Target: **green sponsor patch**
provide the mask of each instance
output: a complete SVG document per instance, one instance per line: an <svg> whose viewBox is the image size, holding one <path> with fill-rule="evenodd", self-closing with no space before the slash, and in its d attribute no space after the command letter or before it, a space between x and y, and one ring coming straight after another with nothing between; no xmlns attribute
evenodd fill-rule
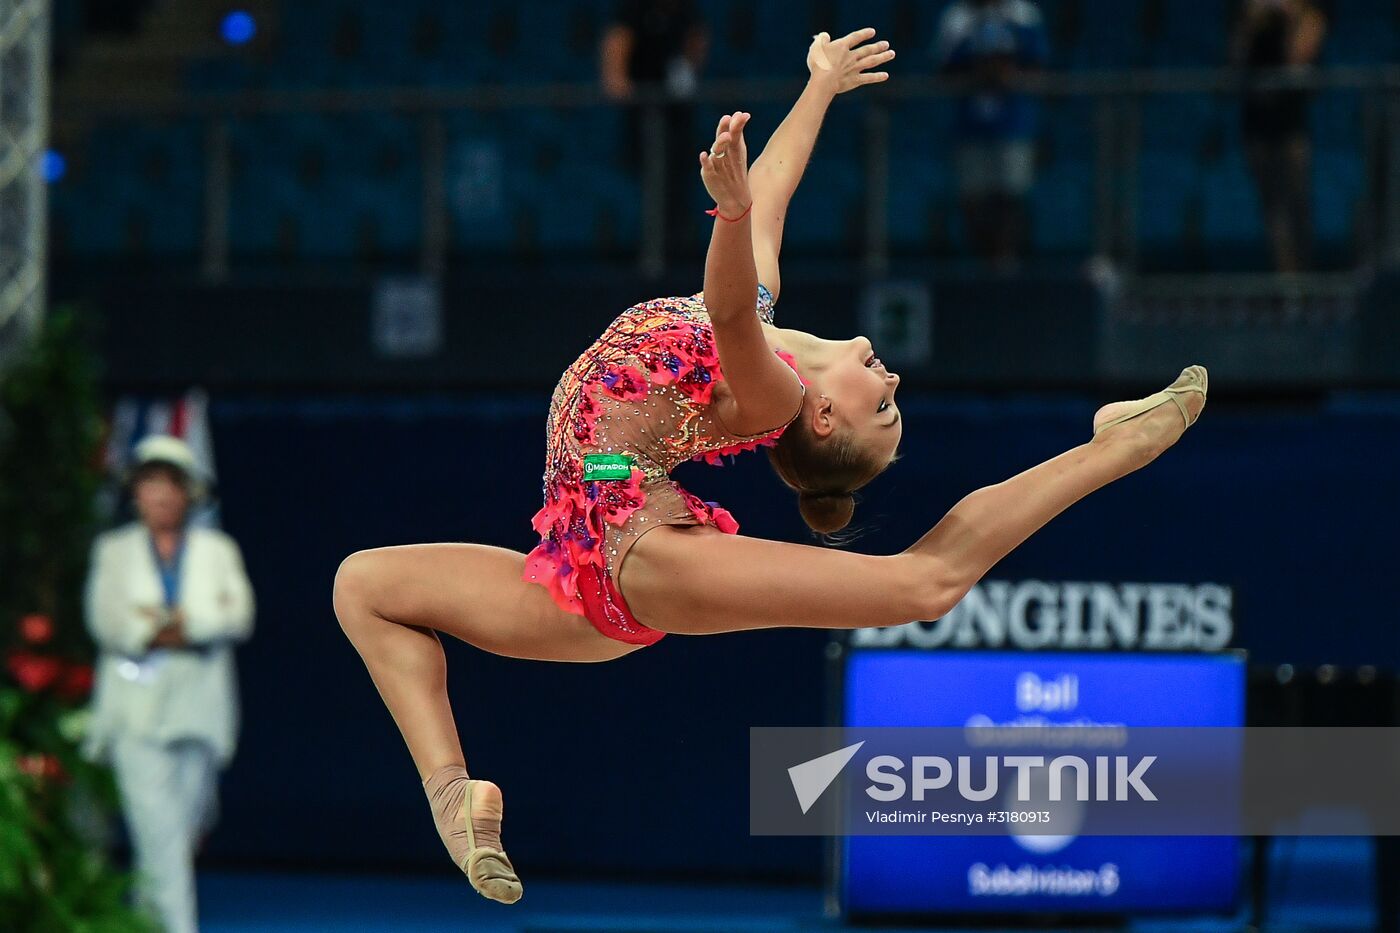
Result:
<svg viewBox="0 0 1400 933"><path fill-rule="evenodd" d="M584 457L583 481L618 480L626 480L630 478L633 461L632 456L621 454L589 454Z"/></svg>

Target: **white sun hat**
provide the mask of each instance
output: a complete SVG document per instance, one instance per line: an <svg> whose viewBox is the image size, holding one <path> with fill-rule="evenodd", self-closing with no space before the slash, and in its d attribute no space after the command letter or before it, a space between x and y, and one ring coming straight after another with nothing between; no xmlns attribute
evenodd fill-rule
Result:
<svg viewBox="0 0 1400 933"><path fill-rule="evenodd" d="M201 478L201 473L192 450L182 439L166 435L149 435L137 444L127 478L129 483L137 470L150 463L163 463L174 467L184 475L191 499L200 499L205 493L205 485Z"/></svg>

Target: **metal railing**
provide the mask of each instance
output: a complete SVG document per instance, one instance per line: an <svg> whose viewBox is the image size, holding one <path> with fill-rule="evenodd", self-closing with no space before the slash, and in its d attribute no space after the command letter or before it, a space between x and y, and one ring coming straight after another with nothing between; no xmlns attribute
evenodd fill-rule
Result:
<svg viewBox="0 0 1400 933"><path fill-rule="evenodd" d="M1365 192L1352 264L1361 268L1400 261L1400 67L1335 67L1261 75L1230 69L1209 69L1037 74L1016 86L1044 102L1084 102L1092 107L1092 233L1087 254L1105 258L1129 274L1140 267L1141 156L1145 105L1169 95L1211 95L1233 107L1245 90L1290 88L1318 93L1353 92L1360 95L1359 137L1353 142L1363 164ZM80 124L95 119L195 118L204 124L203 236L200 248L202 273L213 282L229 273L230 125L236 120L265 115L376 113L408 115L419 124L422 176L419 264L426 275L441 272L447 259L451 224L447 200L448 116L461 112L505 112L541 108L564 110L612 106L591 83L558 85L251 92L200 95L132 96L116 91L93 97L59 100L55 119ZM894 118L899 106L913 102L948 101L968 91L964 84L943 78L904 78L842 98L836 106L858 110L862 122L863 226L860 239L861 266L873 276L890 270L893 253L889 223L891 199L898 197L900 180L892 176L892 154L900 152L902 128ZM636 245L636 264L645 275L660 275L665 263L662 242L671 205L665 200L664 108L673 101L657 88L642 88L631 104L639 110L643 127L641 232ZM800 91L800 82L710 81L691 99L697 110L784 108Z"/></svg>
<svg viewBox="0 0 1400 933"><path fill-rule="evenodd" d="M39 169L47 141L49 76L49 0L0 3L0 363L37 328L44 302L43 270L46 259L46 213L45 192Z"/></svg>

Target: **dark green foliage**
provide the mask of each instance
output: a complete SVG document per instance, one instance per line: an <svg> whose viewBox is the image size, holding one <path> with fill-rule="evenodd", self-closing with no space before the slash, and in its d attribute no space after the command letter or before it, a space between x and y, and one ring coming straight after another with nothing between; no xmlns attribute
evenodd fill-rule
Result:
<svg viewBox="0 0 1400 933"><path fill-rule="evenodd" d="M111 773L82 759L78 751L93 652L82 622L82 593L88 554L95 527L94 497L102 478L99 456L102 427L95 361L72 314L53 315L31 348L0 375L0 643L5 663L0 675L0 930L39 933L130 933L155 929L125 905L132 879L114 868L100 844L101 826L117 804Z"/></svg>

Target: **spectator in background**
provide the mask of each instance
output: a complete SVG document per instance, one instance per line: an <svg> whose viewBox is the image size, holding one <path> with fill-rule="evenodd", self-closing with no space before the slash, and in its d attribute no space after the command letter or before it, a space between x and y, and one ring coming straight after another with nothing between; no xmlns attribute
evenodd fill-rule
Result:
<svg viewBox="0 0 1400 933"><path fill-rule="evenodd" d="M668 102L662 107L662 150L658 155L663 174L662 180L667 219L665 251L684 254L694 246L695 217L686 209L695 186L696 169L691 150L699 151L695 129L692 99L706 55L709 34L694 0L621 0L602 40L600 66L602 89L609 99L624 104L632 102L638 85L649 85L664 89ZM646 164L643 154L647 139L643 107L629 106L626 135L622 143L627 168L638 175Z"/></svg>
<svg viewBox="0 0 1400 933"><path fill-rule="evenodd" d="M173 437L151 436L139 443L129 482L139 520L100 536L94 545L85 601L87 624L100 652L85 756L113 765L132 849L141 903L172 933L197 931L193 861L198 843L215 821L217 771L232 760L238 726L238 707L232 645L252 634L253 596L236 542L220 531L187 526L190 504L202 494L194 457L187 444Z"/></svg>
<svg viewBox="0 0 1400 933"><path fill-rule="evenodd" d="M942 73L965 78L969 90L958 102L956 162L959 194L968 235L975 253L1003 268L1014 266L1027 230L1026 197L1034 179L1035 141L1035 105L1028 95L1011 88L1018 77L1044 65L1049 50L1040 10L1029 0L957 0L943 13L934 54Z"/></svg>
<svg viewBox="0 0 1400 933"><path fill-rule="evenodd" d="M1310 259L1311 222L1309 201L1311 156L1307 117L1307 92L1300 89L1249 88L1245 93L1242 114L1243 134L1278 272L1291 273L1305 269ZM1320 9L1308 0L1246 0L1234 42L1234 62L1246 70L1248 77L1304 71L1317 60L1328 23Z"/></svg>

